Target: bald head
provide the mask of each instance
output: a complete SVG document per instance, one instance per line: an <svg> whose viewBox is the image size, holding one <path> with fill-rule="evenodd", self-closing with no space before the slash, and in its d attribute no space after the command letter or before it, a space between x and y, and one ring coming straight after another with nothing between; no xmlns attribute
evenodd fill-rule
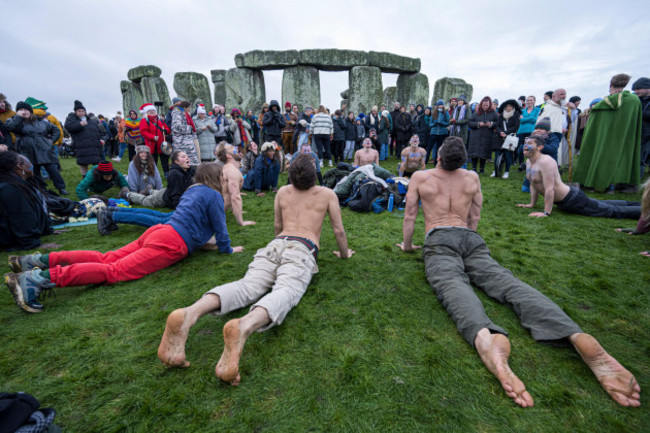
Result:
<svg viewBox="0 0 650 433"><path fill-rule="evenodd" d="M566 99L566 90L561 88L556 90L555 90L552 95L552 100L557 103L561 103L559 102Z"/></svg>

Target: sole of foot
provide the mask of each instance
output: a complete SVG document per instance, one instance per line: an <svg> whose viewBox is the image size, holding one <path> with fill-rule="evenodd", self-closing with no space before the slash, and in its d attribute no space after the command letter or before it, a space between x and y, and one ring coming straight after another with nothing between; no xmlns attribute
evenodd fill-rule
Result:
<svg viewBox="0 0 650 433"><path fill-rule="evenodd" d="M223 330L224 338L224 349L221 357L215 368L215 373L217 377L223 381L228 383L233 386L239 385L241 378L239 372L239 363L243 350L244 343L242 333L240 329L240 319L233 319L226 323Z"/></svg>
<svg viewBox="0 0 650 433"><path fill-rule="evenodd" d="M20 262L20 257L18 256L10 256L8 259L8 264L11 269L13 273L20 273L23 271Z"/></svg>
<svg viewBox="0 0 650 433"><path fill-rule="evenodd" d="M185 310L181 309L177 309L168 316L164 333L158 349L158 357L166 366L185 368L189 367L190 363L186 360L185 349L185 345L187 338L189 329L185 326L186 316Z"/></svg>
<svg viewBox="0 0 650 433"><path fill-rule="evenodd" d="M15 273L8 273L4 275L4 280L11 293L14 298L16 305L21 309L26 312L31 313L39 313L43 310L33 308L27 304L24 298L22 289L18 278L19 274Z"/></svg>
<svg viewBox="0 0 650 433"><path fill-rule="evenodd" d="M619 404L623 406L638 407L641 405L640 400L640 387L634 376L626 369L614 358L605 351L595 338L587 334L579 334L571 338L572 343L578 352L597 378L603 388L610 396L614 400Z"/></svg>
<svg viewBox="0 0 650 433"><path fill-rule="evenodd" d="M509 366L508 361L510 354L510 342L503 334L490 334L488 338L480 343L477 340L476 347L482 361L487 368L499 381L508 396L517 404L522 407L530 407L534 406L534 401L531 395L526 390L525 386L521 380L516 376Z"/></svg>

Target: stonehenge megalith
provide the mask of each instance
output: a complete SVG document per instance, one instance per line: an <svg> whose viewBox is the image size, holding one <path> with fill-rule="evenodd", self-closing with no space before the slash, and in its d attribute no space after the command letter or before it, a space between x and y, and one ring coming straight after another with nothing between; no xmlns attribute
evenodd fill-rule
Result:
<svg viewBox="0 0 650 433"><path fill-rule="evenodd" d="M467 102L469 103L473 95L473 86L465 82L465 79L444 77L435 81L432 100L432 106L439 98L446 102L454 97L458 97L461 95L465 95Z"/></svg>
<svg viewBox="0 0 650 433"><path fill-rule="evenodd" d="M383 91L381 71L378 67L368 66L356 66L350 69L349 78L349 97L348 108L356 113L362 112L367 114L374 105L380 105L383 99Z"/></svg>
<svg viewBox="0 0 650 433"><path fill-rule="evenodd" d="M174 74L173 87L179 98L189 101L192 104L191 109L192 113L196 107L197 100L200 100L205 106L208 112L209 112L212 107L212 99L209 85L207 77L202 74L194 72L178 72Z"/></svg>
<svg viewBox="0 0 650 433"><path fill-rule="evenodd" d="M232 68L226 71L226 108L231 109L236 107L243 110L250 109L255 113L259 113L266 99L263 73L258 70L247 68Z"/></svg>
<svg viewBox="0 0 650 433"><path fill-rule="evenodd" d="M306 104L316 108L321 102L319 70L314 67L308 66L293 66L284 69L282 81L282 105L287 101L297 104L300 111L304 110Z"/></svg>

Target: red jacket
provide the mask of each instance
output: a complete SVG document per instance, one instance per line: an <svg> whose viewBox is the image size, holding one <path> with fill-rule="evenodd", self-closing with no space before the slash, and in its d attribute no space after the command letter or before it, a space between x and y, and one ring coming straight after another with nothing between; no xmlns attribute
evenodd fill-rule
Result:
<svg viewBox="0 0 650 433"><path fill-rule="evenodd" d="M152 154L156 153L161 155L161 147L165 134L170 134L171 132L170 128L157 116L147 116L141 120L139 125L140 133L144 139ZM157 141L154 140L155 135L159 137Z"/></svg>

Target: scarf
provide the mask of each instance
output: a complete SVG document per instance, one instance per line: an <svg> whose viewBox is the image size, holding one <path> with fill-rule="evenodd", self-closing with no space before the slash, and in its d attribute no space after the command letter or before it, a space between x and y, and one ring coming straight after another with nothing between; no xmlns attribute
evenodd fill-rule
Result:
<svg viewBox="0 0 650 433"><path fill-rule="evenodd" d="M512 111L508 112L504 109L502 116L506 121L510 119L514 114L516 110L513 109Z"/></svg>
<svg viewBox="0 0 650 433"><path fill-rule="evenodd" d="M184 113L186 120L187 124L192 127L193 133L196 133L196 128L194 123L191 117L182 107L177 107Z"/></svg>
<svg viewBox="0 0 650 433"><path fill-rule="evenodd" d="M237 120L237 125L240 135L241 142L240 145L244 147L248 145L249 141L244 127L243 126L243 121L239 120L238 122Z"/></svg>
<svg viewBox="0 0 650 433"><path fill-rule="evenodd" d="M125 129L127 134L132 138L136 138L140 137L139 127L140 119L133 120L133 119L128 118L125 122Z"/></svg>
<svg viewBox="0 0 650 433"><path fill-rule="evenodd" d="M461 106L457 106L454 110L454 114L453 119L454 117L457 121L465 119L466 113L466 109L467 105L465 104ZM454 134L459 134L461 129L461 125L454 125L453 130Z"/></svg>
<svg viewBox="0 0 650 433"><path fill-rule="evenodd" d="M148 167L149 169L148 160L146 159L144 160L140 159L141 173L143 183L148 183L149 174L148 173Z"/></svg>

